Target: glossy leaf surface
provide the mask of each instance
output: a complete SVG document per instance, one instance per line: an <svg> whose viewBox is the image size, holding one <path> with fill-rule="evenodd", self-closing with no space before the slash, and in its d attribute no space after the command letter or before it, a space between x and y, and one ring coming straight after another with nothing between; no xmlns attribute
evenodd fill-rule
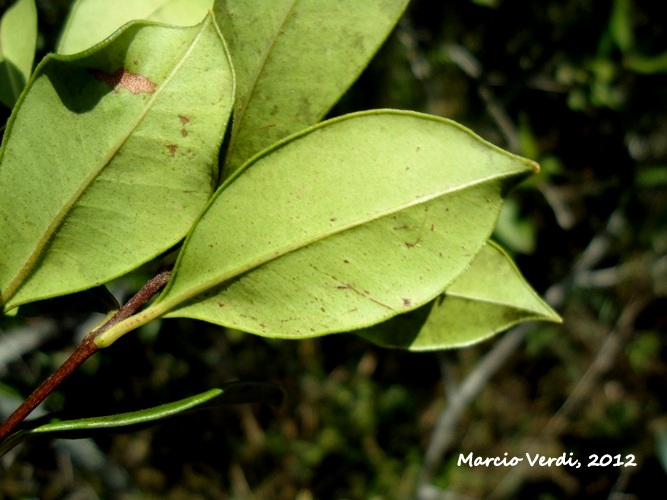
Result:
<svg viewBox="0 0 667 500"><path fill-rule="evenodd" d="M86 289L113 279L162 253L183 238L211 194L217 177L217 154L233 99L233 77L222 39L211 16L201 25L187 29L139 24L131 25L110 42L90 52L71 57L51 55L38 67L29 88L11 117L0 154L0 245L4 253L0 266L0 302L7 310L20 304Z"/></svg>
<svg viewBox="0 0 667 500"><path fill-rule="evenodd" d="M40 436L65 439L78 439L113 433L130 432L155 424L163 420L191 412L224 405L258 403L278 406L282 403L283 393L281 388L272 384L245 382L235 382L177 401L142 410L105 416L67 420L59 420L48 417L27 423L27 427L11 435L0 443L0 456L4 454L24 440ZM49 423L41 423L47 419Z"/></svg>
<svg viewBox="0 0 667 500"><path fill-rule="evenodd" d="M213 7L213 0L77 0L73 5L58 43L57 52L63 54L73 54L87 49L107 38L126 23L135 20L147 20L179 26L190 26L200 23L206 14Z"/></svg>
<svg viewBox="0 0 667 500"><path fill-rule="evenodd" d="M33 0L19 0L3 14L0 22L0 101L12 109L15 104L21 92L25 86L31 74L35 54L37 38L37 11Z"/></svg>
<svg viewBox="0 0 667 500"><path fill-rule="evenodd" d="M508 255L495 243L489 242L472 261L471 266L448 287L443 295L406 318L397 317L385 323L358 333L363 337L381 346L417 350L430 350L462 347L481 341L520 322L536 320L540 321L561 322L560 318L536 293L524 279ZM415 329L413 318L423 316L420 328Z"/></svg>
<svg viewBox="0 0 667 500"><path fill-rule="evenodd" d="M415 113L386 110L349 115L325 122L267 151L220 190L187 239L168 286L147 315L160 314L196 318L266 336L296 338L361 328L413 309L434 298L467 267L492 232L505 193L512 186L537 169L537 165L496 148L452 121Z"/></svg>
<svg viewBox="0 0 667 500"><path fill-rule="evenodd" d="M271 0L270 6L258 0L218 0L215 5L216 18L231 52L237 78L237 95L230 147L223 171L225 177L237 169L254 154L289 135L319 122L362 71L397 22L409 0Z"/></svg>

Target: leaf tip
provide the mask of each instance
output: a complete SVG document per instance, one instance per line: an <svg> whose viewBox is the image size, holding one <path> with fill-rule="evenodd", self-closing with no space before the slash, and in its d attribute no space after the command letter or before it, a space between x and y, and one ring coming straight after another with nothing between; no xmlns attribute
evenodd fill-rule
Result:
<svg viewBox="0 0 667 500"><path fill-rule="evenodd" d="M532 169L534 174L539 174L541 170L541 168L539 164L535 161L531 160L527 160L529 165Z"/></svg>

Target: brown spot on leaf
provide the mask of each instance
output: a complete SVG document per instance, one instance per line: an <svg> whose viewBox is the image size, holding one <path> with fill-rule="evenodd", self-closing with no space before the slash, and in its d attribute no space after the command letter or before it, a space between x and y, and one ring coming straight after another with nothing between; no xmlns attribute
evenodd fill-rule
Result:
<svg viewBox="0 0 667 500"><path fill-rule="evenodd" d="M380 306L393 311L393 308L377 300L370 296L370 292L365 290L363 292L358 290L353 286L349 284L342 285L336 286L336 289L345 290L349 290L353 292L358 295L366 298L372 302Z"/></svg>
<svg viewBox="0 0 667 500"><path fill-rule="evenodd" d="M186 138L187 136L188 138L188 133L184 127L182 130L181 128L181 133L182 137Z"/></svg>
<svg viewBox="0 0 667 500"><path fill-rule="evenodd" d="M421 237L419 237L416 241L412 242L405 242L406 247L409 249L413 248L420 245L421 241Z"/></svg>
<svg viewBox="0 0 667 500"><path fill-rule="evenodd" d="M175 156L176 151L178 147L177 145L169 144L166 146L169 151L170 156Z"/></svg>
<svg viewBox="0 0 667 500"><path fill-rule="evenodd" d="M182 115L178 115L178 117L180 121L183 125L187 124L191 121L188 118Z"/></svg>
<svg viewBox="0 0 667 500"><path fill-rule="evenodd" d="M403 305L407 307L411 306L411 299L407 298L403 298Z"/></svg>
<svg viewBox="0 0 667 500"><path fill-rule="evenodd" d="M105 82L117 92L120 88L124 88L133 94L147 93L150 94L155 91L156 85L145 76L137 73L132 73L123 68L119 68L114 73L110 74L98 69L88 69L89 73L93 75L98 80Z"/></svg>

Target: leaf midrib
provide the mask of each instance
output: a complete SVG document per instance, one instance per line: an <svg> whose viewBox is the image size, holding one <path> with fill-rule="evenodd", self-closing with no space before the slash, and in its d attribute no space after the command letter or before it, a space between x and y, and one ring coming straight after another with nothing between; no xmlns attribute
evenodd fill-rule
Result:
<svg viewBox="0 0 667 500"><path fill-rule="evenodd" d="M397 208L375 214L375 215L340 226L332 230L321 232L306 241L301 240L298 244L288 245L277 251L272 251L244 266L239 267L214 279L209 280L199 286L192 288L188 292L180 294L169 300L170 285L163 293L164 298L159 297L154 306L160 308L160 314L163 315L176 308L181 304L194 298L234 278L284 256L341 233L376 221L407 209L427 203L443 196L451 194L487 183L523 174L521 170L511 172L506 172L459 185L454 188L431 195L418 198ZM177 280L178 268L173 271ZM187 241L184 250L187 251Z"/></svg>
<svg viewBox="0 0 667 500"><path fill-rule="evenodd" d="M9 283L3 293L0 303L6 306L10 304L11 299L33 271L50 242L74 206L82 197L89 187L104 170L123 147L132 134L138 127L146 116L152 109L156 100L160 97L188 58L203 33L210 23L210 17L207 17L207 22L203 23L201 28L175 66L148 101L144 109L136 118L134 122L128 129L115 148L111 149L109 153L103 157L98 166L94 168L78 189L62 207L37 242L36 246L16 275Z"/></svg>

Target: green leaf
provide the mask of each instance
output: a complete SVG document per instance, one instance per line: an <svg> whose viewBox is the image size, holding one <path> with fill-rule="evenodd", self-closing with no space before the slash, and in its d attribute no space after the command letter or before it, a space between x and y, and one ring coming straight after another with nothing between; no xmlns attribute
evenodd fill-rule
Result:
<svg viewBox="0 0 667 500"><path fill-rule="evenodd" d="M37 35L37 11L33 0L19 0L5 12L0 21L0 101L12 109L31 75L36 47Z"/></svg>
<svg viewBox="0 0 667 500"><path fill-rule="evenodd" d="M72 7L61 34L57 49L58 54L73 54L87 49L104 40L125 24L134 20L146 20L180 26L190 26L200 23L212 6L214 0L77 0Z"/></svg>
<svg viewBox="0 0 667 500"><path fill-rule="evenodd" d="M609 30L613 40L622 53L628 53L634 46L634 36L632 24L633 17L629 0L614 0L609 23Z"/></svg>
<svg viewBox="0 0 667 500"><path fill-rule="evenodd" d="M209 16L201 25L190 28L176 28L135 23L107 43L91 51L75 56L50 55L41 63L11 117L0 154L0 248L4 249L0 267L0 304L7 310L20 304L71 293L96 286L121 275L164 252L183 238L210 196L217 181L217 155L233 99L233 73L213 17Z"/></svg>
<svg viewBox="0 0 667 500"><path fill-rule="evenodd" d="M383 347L394 347L418 351L462 347L481 341L520 322L537 320L561 323L560 317L541 299L524 279L509 256L495 243L489 242L472 261L471 266L452 283L441 297L407 317L398 317L357 334Z"/></svg>
<svg viewBox="0 0 667 500"><path fill-rule="evenodd" d="M224 405L258 403L279 406L283 399L283 390L274 384L245 382L234 382L226 384L220 388L212 389L200 394L177 401L142 410L105 416L67 420L60 420L48 415L34 421L27 421L27 427L16 432L0 443L0 457L26 439L43 436L64 439L79 439L113 433L130 432L155 424L163 420L195 411L213 408Z"/></svg>
<svg viewBox="0 0 667 500"><path fill-rule="evenodd" d="M230 50L237 78L237 94L231 140L223 171L223 179L236 170L253 155L289 135L319 122L359 75L393 28L407 5L407 0L272 0L269 8L257 1L219 0L215 4L216 18Z"/></svg>
<svg viewBox="0 0 667 500"><path fill-rule="evenodd" d="M656 74L667 73L667 51L655 55L647 56L639 53L628 55L624 60L624 67L630 70L642 74Z"/></svg>
<svg viewBox="0 0 667 500"><path fill-rule="evenodd" d="M270 337L299 338L349 330L371 325L415 308L436 297L468 265L490 236L506 191L538 167L533 163L498 149L452 121L417 113L386 110L349 115L325 122L283 142L253 160L239 175L221 187L186 241L167 288L145 315L195 318ZM109 330L98 346L111 342L120 330Z"/></svg>

